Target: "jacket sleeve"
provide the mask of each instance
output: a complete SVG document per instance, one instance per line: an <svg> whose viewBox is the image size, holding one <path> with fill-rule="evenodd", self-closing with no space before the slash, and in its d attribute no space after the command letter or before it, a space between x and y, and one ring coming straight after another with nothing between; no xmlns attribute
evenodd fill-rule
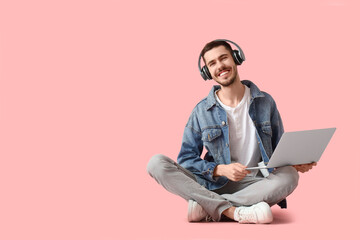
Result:
<svg viewBox="0 0 360 240"><path fill-rule="evenodd" d="M284 132L284 129L281 117L276 105L275 101L274 100L273 107L272 116L271 120L272 128L272 145L273 151L274 151L281 137ZM286 198L276 204L283 208L281 209L285 208L286 210L287 206L287 200Z"/></svg>
<svg viewBox="0 0 360 240"><path fill-rule="evenodd" d="M186 126L184 132L180 152L177 159L179 164L193 173L204 178L209 181L214 182L217 180L213 178L213 172L217 164L214 162L205 160L201 158L201 156L203 149L203 144L201 131L199 127L197 126L196 121L190 119Z"/></svg>
<svg viewBox="0 0 360 240"><path fill-rule="evenodd" d="M273 104L273 109L271 121L272 129L272 146L273 150L275 149L281 137L284 132L284 129L281 117L276 105L275 101Z"/></svg>

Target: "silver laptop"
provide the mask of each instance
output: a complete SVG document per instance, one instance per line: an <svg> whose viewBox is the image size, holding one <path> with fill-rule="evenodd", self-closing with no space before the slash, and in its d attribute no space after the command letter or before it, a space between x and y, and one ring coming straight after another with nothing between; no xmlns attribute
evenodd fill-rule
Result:
<svg viewBox="0 0 360 240"><path fill-rule="evenodd" d="M336 129L337 128L328 128L326 129L322 129L302 131L292 132L285 132L282 136L280 140L271 157L267 166L263 166L246 168L248 170L252 170L266 168L274 168L292 165L306 164L309 163L318 162L320 158L328 144Z"/></svg>

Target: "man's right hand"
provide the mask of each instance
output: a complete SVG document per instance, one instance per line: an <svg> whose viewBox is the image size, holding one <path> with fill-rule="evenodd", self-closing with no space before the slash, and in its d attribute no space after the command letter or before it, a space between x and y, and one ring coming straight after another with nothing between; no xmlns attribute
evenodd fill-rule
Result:
<svg viewBox="0 0 360 240"><path fill-rule="evenodd" d="M243 165L239 163L230 163L232 164L222 165L217 165L214 170L213 176L224 176L228 178L229 180L234 181L239 181L243 179L247 174L252 173L248 170L245 170L246 166Z"/></svg>

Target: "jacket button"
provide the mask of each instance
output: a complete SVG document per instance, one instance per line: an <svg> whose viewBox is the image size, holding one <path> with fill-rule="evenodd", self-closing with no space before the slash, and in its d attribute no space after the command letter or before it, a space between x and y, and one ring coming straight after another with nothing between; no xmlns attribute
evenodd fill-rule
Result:
<svg viewBox="0 0 360 240"><path fill-rule="evenodd" d="M229 145L230 144L226 143L226 147L229 147Z"/></svg>
<svg viewBox="0 0 360 240"><path fill-rule="evenodd" d="M222 121L222 125L225 126L226 124L226 122L224 121Z"/></svg>

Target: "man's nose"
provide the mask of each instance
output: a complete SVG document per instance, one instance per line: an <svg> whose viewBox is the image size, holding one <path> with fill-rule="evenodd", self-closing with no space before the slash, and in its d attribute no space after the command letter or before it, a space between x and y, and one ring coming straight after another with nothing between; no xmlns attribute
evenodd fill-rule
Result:
<svg viewBox="0 0 360 240"><path fill-rule="evenodd" d="M218 65L218 69L222 69L226 66L225 65L221 60Z"/></svg>

